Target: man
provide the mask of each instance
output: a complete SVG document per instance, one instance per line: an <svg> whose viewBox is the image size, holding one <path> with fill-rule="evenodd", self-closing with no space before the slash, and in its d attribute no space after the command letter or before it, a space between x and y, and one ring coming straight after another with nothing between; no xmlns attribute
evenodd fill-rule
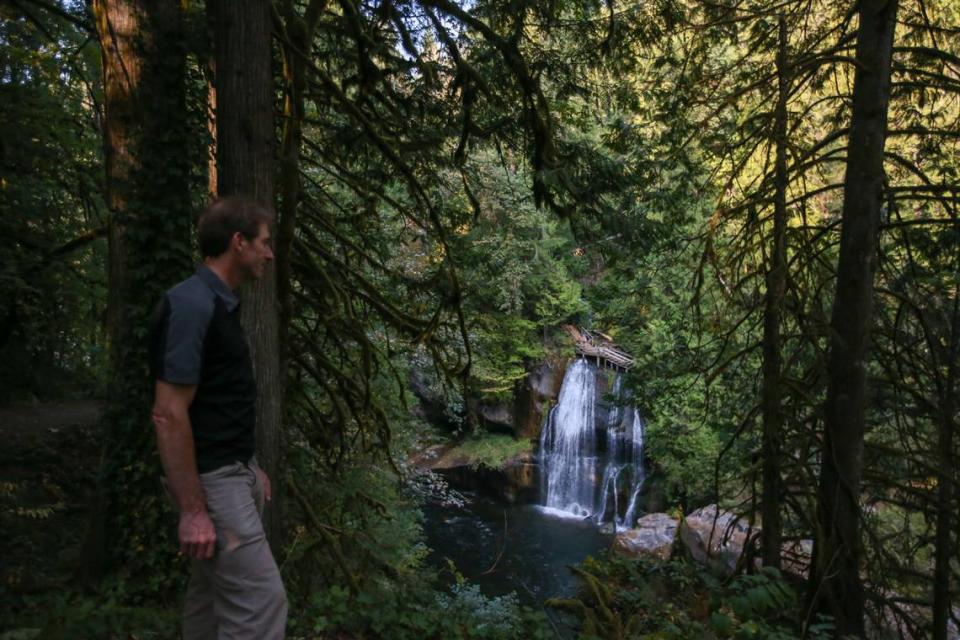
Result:
<svg viewBox="0 0 960 640"><path fill-rule="evenodd" d="M198 223L199 245L205 260L194 275L169 290L156 308L151 325L151 362L156 383L153 420L166 482L179 511L178 535L181 553L191 558L191 575L184 606L183 635L184 640L271 640L283 638L288 605L279 572L265 537L260 517L264 502L271 499L270 481L254 460L255 384L248 346L239 319L239 300L233 291L244 282L261 277L272 258L267 211L252 201L232 197L216 200L203 212Z"/></svg>

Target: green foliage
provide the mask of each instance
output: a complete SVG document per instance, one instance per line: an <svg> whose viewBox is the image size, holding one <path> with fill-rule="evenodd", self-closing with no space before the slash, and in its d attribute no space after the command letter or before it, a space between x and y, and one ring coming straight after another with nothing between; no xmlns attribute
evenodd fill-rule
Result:
<svg viewBox="0 0 960 640"><path fill-rule="evenodd" d="M825 640L831 636L832 625L823 621L809 627L803 635L803 601L775 569L764 569L758 574L738 576L724 585L704 569L683 561L660 562L609 556L601 559L588 559L578 571L585 581L584 595L577 599L553 601L554 605L575 612L583 622L581 637L585 639L636 638L683 640L687 638L718 639L722 638L794 640L800 637Z"/></svg>
<svg viewBox="0 0 960 640"><path fill-rule="evenodd" d="M367 588L384 580L402 579L416 573L427 551L421 540L421 517L413 496L408 496L392 470L370 460L358 460L337 470L335 475L319 467L306 451L293 449L290 466L297 489L293 497L298 496L292 512L300 523L293 531L291 542L279 562L291 593L306 599L312 591L331 585L351 584L354 591Z"/></svg>
<svg viewBox="0 0 960 640"><path fill-rule="evenodd" d="M627 351L635 355L637 363L626 379L647 422L646 452L669 500L683 502L685 506L711 499L715 492L714 479L719 453L745 415L750 412L756 398L756 382L749 365L760 366L752 357L727 368L713 368L747 344L751 337L747 330L735 328L736 319L725 317L716 289L707 285L698 293L692 286L699 256L691 245L675 244L670 236L656 246L656 251L637 259L637 270L627 269L625 265L612 265L589 292L590 303L599 310L599 321ZM750 449L748 444L732 448L719 463L719 490L725 493L732 481L741 480ZM684 226L674 232L682 235Z"/></svg>
<svg viewBox="0 0 960 640"><path fill-rule="evenodd" d="M63 511L67 506L62 500L64 496L62 489L55 485L49 484L44 487L48 494L47 500L40 504L32 504L25 500L23 483L0 481L0 522L7 518L14 517L35 520L47 520L56 512ZM57 501L49 502L50 497L56 497Z"/></svg>
<svg viewBox="0 0 960 640"><path fill-rule="evenodd" d="M550 637L543 615L518 604L514 595L489 598L483 595L475 585L456 584L447 591L434 591L422 582L386 585L382 589L366 592L352 598L347 589L335 586L314 593L308 602L291 617L291 637L314 637L318 634L346 633L352 636L387 638L400 640L445 639L507 640L524 638L545 639Z"/></svg>
<svg viewBox="0 0 960 640"><path fill-rule="evenodd" d="M19 608L16 617L10 617L0 614L0 629L9 630L0 634L0 640L97 640L116 637L134 637L146 640L174 640L179 637L179 611L168 603L155 604L151 606L131 606L124 604L117 594L101 593L93 595L62 591L58 593L31 597Z"/></svg>
<svg viewBox="0 0 960 640"><path fill-rule="evenodd" d="M46 400L99 392L104 363L104 342L100 331L106 296L105 242L103 238L104 210L102 198L102 145L87 87L97 72L97 48L74 28L63 28L55 21L34 21L7 5L0 10L0 233L4 240L0 245L0 358L6 365L0 372L0 403ZM58 39L50 39L50 29L60 34Z"/></svg>
<svg viewBox="0 0 960 640"><path fill-rule="evenodd" d="M481 435L469 437L457 445L448 455L458 458L465 458L472 467L484 466L493 469L502 468L506 462L519 455L531 452L532 446L529 440L517 439L512 436L503 434L481 434Z"/></svg>
<svg viewBox="0 0 960 640"><path fill-rule="evenodd" d="M471 192L479 213L463 225L452 243L463 279L465 315L474 354L472 386L480 396L489 399L509 399L533 363L541 361L555 340L560 323L577 321L586 311L581 285L575 278L574 241L568 226L557 222L548 212L533 207L521 181L523 175L511 170L489 151L477 151L468 169L481 181Z"/></svg>

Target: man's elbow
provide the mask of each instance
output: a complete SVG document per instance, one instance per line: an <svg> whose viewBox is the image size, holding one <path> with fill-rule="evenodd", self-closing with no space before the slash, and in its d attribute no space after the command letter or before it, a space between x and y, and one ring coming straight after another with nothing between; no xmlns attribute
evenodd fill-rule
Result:
<svg viewBox="0 0 960 640"><path fill-rule="evenodd" d="M189 408L192 402L195 387L185 386L180 386L158 381L151 414L151 418L158 435L170 432L180 432L184 430L189 430Z"/></svg>
<svg viewBox="0 0 960 640"><path fill-rule="evenodd" d="M181 421L178 418L178 413L171 407L160 405L154 405L151 415L151 418L157 433L168 432L175 429Z"/></svg>

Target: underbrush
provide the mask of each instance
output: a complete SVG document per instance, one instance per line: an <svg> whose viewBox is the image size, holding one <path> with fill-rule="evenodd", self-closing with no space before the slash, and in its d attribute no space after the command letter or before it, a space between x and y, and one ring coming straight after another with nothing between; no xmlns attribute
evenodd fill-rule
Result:
<svg viewBox="0 0 960 640"><path fill-rule="evenodd" d="M576 571L585 582L581 598L551 600L547 604L576 613L582 622L581 638L611 640L633 638L644 640L732 639L743 640L793 640L801 637L811 640L825 640L833 637L833 625L820 619L809 625L803 634L802 602L794 590L775 569L763 569L758 574L736 576L725 583L703 568L683 560L676 560L665 563L632 559L611 555L600 559L588 558Z"/></svg>
<svg viewBox="0 0 960 640"><path fill-rule="evenodd" d="M10 593L0 593L0 608L7 614L0 614L0 640L107 640L133 638L140 640L176 640L179 636L179 609L173 605L161 602L136 606L125 605L117 592L88 595L68 590L15 598Z"/></svg>
<svg viewBox="0 0 960 640"><path fill-rule="evenodd" d="M544 639L553 637L543 613L520 605L515 594L497 597L485 597L476 585L461 581L447 589L435 587L429 574L418 582L382 580L353 595L346 586L335 585L314 592L303 600L291 593L287 638L291 640L312 640L376 638L395 640L497 640ZM179 638L180 617L179 602L156 601L134 606L125 603L122 587L115 585L96 594L86 595L68 589L29 596L15 596L0 588L0 640L117 640L131 638L142 640L175 640Z"/></svg>
<svg viewBox="0 0 960 640"><path fill-rule="evenodd" d="M520 605L514 594L497 597L485 597L476 585L461 582L446 590L437 590L427 585L388 584L363 592L352 598L346 588L335 586L315 593L291 615L288 637L301 640L319 640L325 638L388 638L392 640L465 639L485 640L544 639L553 637L543 613Z"/></svg>

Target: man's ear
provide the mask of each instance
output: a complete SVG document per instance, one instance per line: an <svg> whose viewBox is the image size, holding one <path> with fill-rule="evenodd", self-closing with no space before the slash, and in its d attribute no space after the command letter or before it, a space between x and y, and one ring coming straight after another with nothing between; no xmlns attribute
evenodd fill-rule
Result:
<svg viewBox="0 0 960 640"><path fill-rule="evenodd" d="M243 236L241 232L237 231L231 236L230 245L230 249L235 252L238 252L242 250L242 244L245 238Z"/></svg>

